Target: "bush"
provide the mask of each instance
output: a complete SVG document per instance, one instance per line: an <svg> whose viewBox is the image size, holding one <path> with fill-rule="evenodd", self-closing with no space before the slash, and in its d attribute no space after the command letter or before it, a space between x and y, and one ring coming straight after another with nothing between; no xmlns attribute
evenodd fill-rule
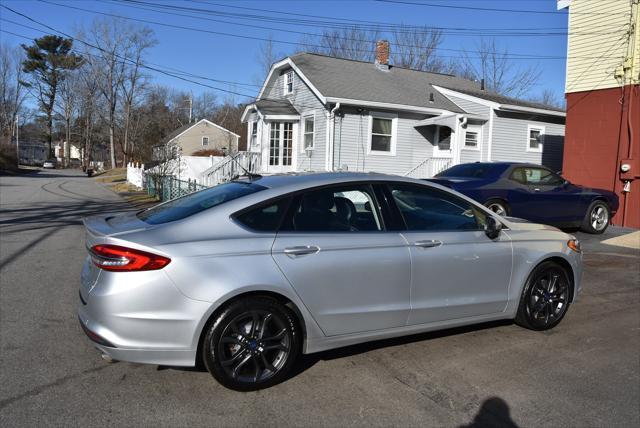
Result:
<svg viewBox="0 0 640 428"><path fill-rule="evenodd" d="M15 145L7 142L0 142L0 170L17 171L18 169L16 151Z"/></svg>
<svg viewBox="0 0 640 428"><path fill-rule="evenodd" d="M202 149L204 150L200 150L193 153L192 156L199 156L203 157L210 156L219 156L224 157L225 155L223 151L218 149Z"/></svg>

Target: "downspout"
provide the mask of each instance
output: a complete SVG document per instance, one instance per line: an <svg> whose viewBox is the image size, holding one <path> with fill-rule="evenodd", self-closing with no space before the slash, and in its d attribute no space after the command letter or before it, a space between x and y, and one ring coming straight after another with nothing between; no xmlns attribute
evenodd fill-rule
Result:
<svg viewBox="0 0 640 428"><path fill-rule="evenodd" d="M335 115L336 111L340 108L341 104L339 101L330 112L329 118L330 122L329 141L329 157L331 161L330 168L329 166L329 171L334 171L334 162L335 162L334 158L335 130Z"/></svg>
<svg viewBox="0 0 640 428"><path fill-rule="evenodd" d="M489 163L492 159L491 153L492 149L493 139L493 125L494 109L491 107L489 110L489 132L487 146L487 160ZM482 156L482 151L481 153L481 158Z"/></svg>

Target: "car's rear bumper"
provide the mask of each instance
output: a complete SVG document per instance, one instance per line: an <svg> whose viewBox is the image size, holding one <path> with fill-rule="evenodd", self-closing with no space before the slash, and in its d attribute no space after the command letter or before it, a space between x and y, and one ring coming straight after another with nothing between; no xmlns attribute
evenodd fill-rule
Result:
<svg viewBox="0 0 640 428"><path fill-rule="evenodd" d="M181 294L163 271L119 273L101 271L94 275L83 272L78 315L84 331L100 351L117 360L142 363L182 366L191 366L195 365L198 340L204 319L210 308L211 303L190 299ZM85 264L85 270L91 269Z"/></svg>

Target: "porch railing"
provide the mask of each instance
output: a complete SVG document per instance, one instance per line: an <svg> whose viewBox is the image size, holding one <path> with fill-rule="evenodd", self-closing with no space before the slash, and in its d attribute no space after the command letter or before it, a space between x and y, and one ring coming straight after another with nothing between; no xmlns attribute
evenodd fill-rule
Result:
<svg viewBox="0 0 640 428"><path fill-rule="evenodd" d="M232 180L236 177L244 175L247 171L251 173L258 173L261 168L261 153L242 151L226 157L202 173L202 182L207 186L214 186L221 183Z"/></svg>
<svg viewBox="0 0 640 428"><path fill-rule="evenodd" d="M429 157L420 162L405 173L403 175L408 177L421 179L424 178L430 178L450 167L452 164L452 159L443 157Z"/></svg>

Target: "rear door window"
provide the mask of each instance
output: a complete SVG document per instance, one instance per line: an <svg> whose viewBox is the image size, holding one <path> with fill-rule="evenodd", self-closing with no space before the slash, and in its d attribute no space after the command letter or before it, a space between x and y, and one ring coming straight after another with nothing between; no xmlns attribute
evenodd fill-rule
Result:
<svg viewBox="0 0 640 428"><path fill-rule="evenodd" d="M235 217L236 220L243 225L252 230L260 232L276 232L280 225L282 219L289 205L289 198L284 198L274 202L254 207L247 211L236 216Z"/></svg>
<svg viewBox="0 0 640 428"><path fill-rule="evenodd" d="M252 182L229 182L175 199L140 212L137 215L140 220L153 225L167 223L173 221L180 220L238 198L261 191L267 188Z"/></svg>

